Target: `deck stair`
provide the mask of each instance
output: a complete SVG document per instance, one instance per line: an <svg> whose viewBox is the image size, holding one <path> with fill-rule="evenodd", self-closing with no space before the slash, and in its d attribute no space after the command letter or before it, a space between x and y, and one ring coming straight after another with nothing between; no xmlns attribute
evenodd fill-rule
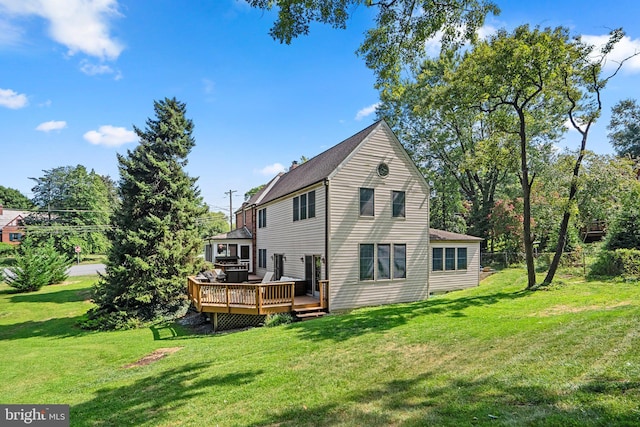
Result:
<svg viewBox="0 0 640 427"><path fill-rule="evenodd" d="M310 307L306 308L298 308L293 310L292 312L296 319L301 320L308 320L321 317L327 314L327 313L323 308L319 307Z"/></svg>

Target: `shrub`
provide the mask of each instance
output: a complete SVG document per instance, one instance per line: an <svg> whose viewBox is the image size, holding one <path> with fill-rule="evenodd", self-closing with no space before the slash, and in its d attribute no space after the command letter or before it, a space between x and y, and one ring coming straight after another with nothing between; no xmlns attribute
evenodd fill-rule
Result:
<svg viewBox="0 0 640 427"><path fill-rule="evenodd" d="M31 239L27 238L22 243L15 259L15 266L8 269L9 273L5 279L8 285L13 287L23 292L37 291L43 286L64 281L67 277L66 271L70 264L70 260L63 255L57 252L51 240L37 246Z"/></svg>
<svg viewBox="0 0 640 427"><path fill-rule="evenodd" d="M600 251L595 263L591 266L590 275L595 276L617 276L630 277L640 279L640 250L634 249L617 249L612 251L608 250L604 250Z"/></svg>
<svg viewBox="0 0 640 427"><path fill-rule="evenodd" d="M264 325L267 327L273 327L285 324L289 324L293 322L293 316L289 313L277 313L275 314L271 314L266 317Z"/></svg>
<svg viewBox="0 0 640 427"><path fill-rule="evenodd" d="M0 242L0 256L8 256L13 254L14 250L14 246L8 243L4 242Z"/></svg>
<svg viewBox="0 0 640 427"><path fill-rule="evenodd" d="M623 249L640 249L640 229L638 225L640 222L640 203L637 202L640 200L640 184L633 187L629 192L624 194L621 207L618 213L614 219L607 233L606 244L606 248L610 250Z"/></svg>

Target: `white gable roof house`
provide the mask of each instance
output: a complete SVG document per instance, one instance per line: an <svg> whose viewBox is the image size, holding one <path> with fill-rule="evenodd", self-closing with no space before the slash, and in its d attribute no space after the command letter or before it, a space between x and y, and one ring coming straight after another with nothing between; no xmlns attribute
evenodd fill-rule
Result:
<svg viewBox="0 0 640 427"><path fill-rule="evenodd" d="M430 294L430 278L432 271L430 239L435 231L429 228L429 186L404 148L384 121L379 121L304 163L297 165L271 182L254 203L256 221L253 230L253 244L257 252L252 269L260 277L270 274L274 282L291 282L291 298L319 298L325 311L341 311L357 307L423 300ZM447 278L457 280L462 274L464 264L462 257L456 275L442 273L435 287L439 290L449 290L478 285L477 281L465 281L443 285ZM477 251L469 249L467 266L478 278L479 262L479 243ZM212 307L192 296L194 302L201 311L221 312L222 308ZM457 247L476 240L465 240L464 236L449 234L445 238L455 237ZM227 301L226 313L234 312L232 305ZM267 295L267 290L256 288L256 294ZM289 309L280 311L295 311L293 300ZM258 310L252 313L261 314L266 312ZM292 283L296 283L295 296Z"/></svg>

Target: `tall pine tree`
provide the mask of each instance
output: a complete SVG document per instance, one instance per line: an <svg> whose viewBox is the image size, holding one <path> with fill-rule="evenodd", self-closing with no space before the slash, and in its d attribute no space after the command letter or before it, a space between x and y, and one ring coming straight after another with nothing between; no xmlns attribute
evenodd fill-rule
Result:
<svg viewBox="0 0 640 427"><path fill-rule="evenodd" d="M193 122L185 117L186 105L174 99L166 99L154 102L155 119L147 119L145 131L133 127L140 140L139 145L125 156L118 155L120 175L119 194L122 202L113 216L111 233L112 247L109 253L106 272L95 288L94 300L97 306L89 312L88 326L103 329L115 329L131 327L147 322L174 318L184 313L189 303L186 293L186 277L199 269L198 255L203 243L198 232L197 222L207 210L195 184L198 178L191 178L184 170L188 154L196 143L192 137Z"/></svg>

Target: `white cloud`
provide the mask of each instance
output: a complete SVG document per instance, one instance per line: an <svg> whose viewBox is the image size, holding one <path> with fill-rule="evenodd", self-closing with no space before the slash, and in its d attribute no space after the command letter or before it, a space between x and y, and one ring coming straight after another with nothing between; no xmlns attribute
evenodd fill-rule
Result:
<svg viewBox="0 0 640 427"><path fill-rule="evenodd" d="M0 89L0 105L12 109L19 109L25 107L28 103L28 97L24 94L20 94L10 89Z"/></svg>
<svg viewBox="0 0 640 427"><path fill-rule="evenodd" d="M101 75L114 74L114 79L119 81L122 77L122 73L118 70L113 69L111 66L103 64L93 64L86 60L80 62L81 66L80 71L89 76Z"/></svg>
<svg viewBox="0 0 640 427"><path fill-rule="evenodd" d="M428 57L438 57L440 54L442 46L442 41L443 32L438 30L430 39L426 40L425 45L425 51ZM486 40L493 35L497 33L497 29L493 26L486 24L476 30L477 37L481 40ZM459 27L461 28L460 33L464 27Z"/></svg>
<svg viewBox="0 0 640 427"><path fill-rule="evenodd" d="M138 138L135 132L128 130L123 127L116 127L109 125L105 125L96 130L87 131L83 136L85 140L95 145L104 145L110 147L117 147L124 144L138 141Z"/></svg>
<svg viewBox="0 0 640 427"><path fill-rule="evenodd" d="M53 40L64 45L68 48L68 54L73 55L79 52L102 59L116 59L124 49L123 45L113 38L110 33L110 20L114 17L120 16L117 0L0 0L0 14L5 16L5 21L7 17L28 16L38 16L49 22L48 33Z"/></svg>
<svg viewBox="0 0 640 427"><path fill-rule="evenodd" d="M42 123L36 127L36 130L46 132L48 132L56 130L61 130L67 127L67 125L66 121L50 121Z"/></svg>
<svg viewBox="0 0 640 427"><path fill-rule="evenodd" d="M22 29L16 26L4 17L0 17L0 45L8 46L12 46L19 45L24 33Z"/></svg>
<svg viewBox="0 0 640 427"><path fill-rule="evenodd" d="M281 172L285 172L286 170L284 166L282 164L278 163L274 163L274 164L266 166L265 167L261 169L256 171L258 173L262 175L271 177Z"/></svg>
<svg viewBox="0 0 640 427"><path fill-rule="evenodd" d="M379 102L363 108L357 112L357 113L354 119L359 121L368 116L375 113L377 108L381 105L380 104Z"/></svg>
<svg viewBox="0 0 640 427"><path fill-rule="evenodd" d="M482 40L486 40L490 37L496 34L498 30L493 26L489 25L483 25L483 26L478 29L477 29L476 33L479 39Z"/></svg>
<svg viewBox="0 0 640 427"><path fill-rule="evenodd" d="M615 69L621 61L631 58L623 65L623 70L632 73L636 73L640 72L640 55L630 58L631 56L640 52L640 39L632 39L625 35L615 46L613 50L608 56L605 68L610 69ZM588 44L595 46L593 58L597 59L600 54L600 50L608 41L610 36L608 35L585 35L581 36L582 41Z"/></svg>

